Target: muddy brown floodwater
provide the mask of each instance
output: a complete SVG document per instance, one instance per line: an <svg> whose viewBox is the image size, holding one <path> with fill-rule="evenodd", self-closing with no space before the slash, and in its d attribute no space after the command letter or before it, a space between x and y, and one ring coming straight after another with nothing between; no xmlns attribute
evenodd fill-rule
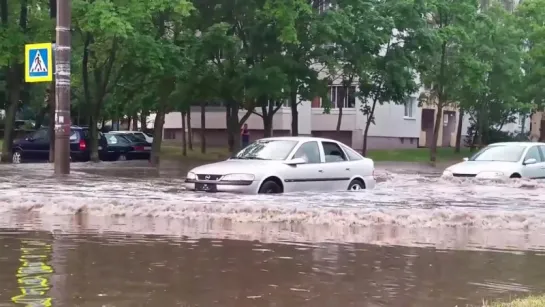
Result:
<svg viewBox="0 0 545 307"><path fill-rule="evenodd" d="M513 294L524 294L545 289L545 271L536 269L542 265L545 256L532 252L520 254L479 251L450 251L411 247L380 246L365 244L304 244L289 242L264 244L254 241L176 238L107 233L99 235L53 235L41 232L4 231L0 236L2 251L0 258L0 306L10 306L10 302L31 306L48 306L48 300L55 306L275 306L416 306L420 307L453 306L479 302L484 298L503 298Z"/></svg>
<svg viewBox="0 0 545 307"><path fill-rule="evenodd" d="M376 189L362 192L304 193L276 196L256 195L204 194L185 191L182 184L187 167L171 164L157 171L142 163L101 163L95 164L74 164L70 178L53 178L50 164L0 166L0 306L204 306L275 306L280 307L399 306L438 307L480 305L483 300L505 299L545 291L545 182L520 180L488 182L468 179L441 179L437 169L405 164L377 165L378 182Z"/></svg>

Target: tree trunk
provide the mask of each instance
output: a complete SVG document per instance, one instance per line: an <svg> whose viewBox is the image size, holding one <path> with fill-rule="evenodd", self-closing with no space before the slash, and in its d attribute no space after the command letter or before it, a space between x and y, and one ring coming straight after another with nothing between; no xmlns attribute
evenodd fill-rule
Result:
<svg viewBox="0 0 545 307"><path fill-rule="evenodd" d="M7 80L9 84L8 89L8 96L9 98L6 111L4 122L4 140L2 144L2 153L0 159L1 163L11 163L12 150L14 137L14 126L17 109L18 104L20 96L20 82L18 72L13 73L12 71ZM18 65L14 65L18 68L24 69Z"/></svg>
<svg viewBox="0 0 545 307"><path fill-rule="evenodd" d="M430 162L435 165L437 158L437 146L438 136L440 128L443 123L443 108L447 100L445 93L445 79L444 81L446 67L447 49L447 41L444 39L441 48L440 70L439 75L438 85L435 90L437 94L437 107L433 132L432 141L430 145Z"/></svg>
<svg viewBox="0 0 545 307"><path fill-rule="evenodd" d="M98 133L98 116L97 111L93 110L93 114L90 116L89 121L89 142L90 156L90 160L93 162L100 162L98 151L99 140Z"/></svg>
<svg viewBox="0 0 545 307"><path fill-rule="evenodd" d="M158 166L160 162L160 154L161 146L163 135L163 128L165 116L164 106L157 111L154 123L154 129L153 133L154 137L152 145L152 149L150 158L150 162L152 166ZM165 103L164 101L160 103Z"/></svg>
<svg viewBox="0 0 545 307"><path fill-rule="evenodd" d="M49 107L49 98L50 100L49 96L48 99L44 101L45 103L45 107L41 108L40 112L37 114L36 119L34 126L34 130L36 130L40 128L44 123L46 114L48 113Z"/></svg>
<svg viewBox="0 0 545 307"><path fill-rule="evenodd" d="M291 122L291 135L293 136L297 136L299 135L298 128L298 111L297 106L298 108L297 96L297 92L296 88L292 88L292 92L290 94L290 104L292 121Z"/></svg>
<svg viewBox="0 0 545 307"><path fill-rule="evenodd" d="M273 133L273 128L274 106L274 101L268 101L266 97L264 97L260 103L262 105L261 110L261 115L263 123L264 129L264 137L272 137Z"/></svg>
<svg viewBox="0 0 545 307"><path fill-rule="evenodd" d="M150 159L151 166L159 166L160 160L161 147L163 136L163 130L167 105L168 105L168 101L171 94L174 89L175 83L174 78L166 76L162 79L158 87L158 92L161 93L159 98L157 111L154 123L154 127L153 136L154 134Z"/></svg>
<svg viewBox="0 0 545 307"><path fill-rule="evenodd" d="M193 150L193 136L191 124L191 109L186 113L187 123L187 129L188 131L187 138L189 150Z"/></svg>
<svg viewBox="0 0 545 307"><path fill-rule="evenodd" d="M374 119L374 112L376 108L377 102L377 101L376 97L373 101L373 103L369 114L367 114L367 120L365 125L363 138L362 155L366 157L367 151L367 139L370 126Z"/></svg>
<svg viewBox="0 0 545 307"><path fill-rule="evenodd" d="M274 114L269 114L263 115L264 134L264 137L272 137L273 135L273 120Z"/></svg>
<svg viewBox="0 0 545 307"><path fill-rule="evenodd" d="M54 78L52 83L51 81L49 92L48 111L49 123L48 128L48 132L50 140L49 160L50 164L54 162L55 142L55 131L54 127L55 119L56 97L55 82Z"/></svg>
<svg viewBox="0 0 545 307"><path fill-rule="evenodd" d="M200 130L201 153L206 153L206 137L205 133L206 129L206 102L201 102L200 107L201 125Z"/></svg>
<svg viewBox="0 0 545 307"><path fill-rule="evenodd" d="M458 125L457 129L456 136L455 153L460 153L461 149L461 145L462 129L464 114L464 110L461 108L460 107L459 114Z"/></svg>
<svg viewBox="0 0 545 307"><path fill-rule="evenodd" d="M239 128L240 130L238 115L238 104L234 103L230 103L226 108L226 117L228 140L228 148L231 153L235 153L239 150L240 146L240 133Z"/></svg>
<svg viewBox="0 0 545 307"><path fill-rule="evenodd" d="M442 101L438 102L437 107L433 132L432 141L430 145L430 162L432 162L432 164L435 164L437 160L437 146L439 131L442 124L443 107L443 103L441 102Z"/></svg>
<svg viewBox="0 0 545 307"><path fill-rule="evenodd" d="M141 131L146 132L147 130L147 116L145 111L143 109L140 114L140 119Z"/></svg>
<svg viewBox="0 0 545 307"><path fill-rule="evenodd" d="M337 123L336 128L336 132L340 132L342 120L343 112L343 107L342 105L338 107L339 112L338 115Z"/></svg>
<svg viewBox="0 0 545 307"><path fill-rule="evenodd" d="M187 156L187 145L186 128L187 130L186 123L186 114L188 113L182 112L181 111L182 129L182 152L183 156Z"/></svg>
<svg viewBox="0 0 545 307"><path fill-rule="evenodd" d="M132 130L134 131L138 131L138 116L136 112L132 117Z"/></svg>

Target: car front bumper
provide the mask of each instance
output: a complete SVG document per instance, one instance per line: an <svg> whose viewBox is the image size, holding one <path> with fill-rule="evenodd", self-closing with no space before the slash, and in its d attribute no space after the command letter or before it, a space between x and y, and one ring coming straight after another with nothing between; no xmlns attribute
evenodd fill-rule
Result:
<svg viewBox="0 0 545 307"><path fill-rule="evenodd" d="M210 191L202 191L205 192L225 192L247 194L257 194L259 187L259 181L232 181L234 182L226 181L217 181L195 180L190 180L186 179L184 185L187 190L195 191L198 184L205 184L216 187Z"/></svg>

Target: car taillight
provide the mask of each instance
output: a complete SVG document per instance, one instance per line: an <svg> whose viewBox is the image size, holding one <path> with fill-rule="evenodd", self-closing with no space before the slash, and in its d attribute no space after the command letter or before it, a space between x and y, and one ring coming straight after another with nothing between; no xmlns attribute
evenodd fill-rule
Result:
<svg viewBox="0 0 545 307"><path fill-rule="evenodd" d="M144 151L144 146L135 146L134 149L136 151Z"/></svg>
<svg viewBox="0 0 545 307"><path fill-rule="evenodd" d="M79 144L79 148L82 152L83 151L86 149L86 142L84 140L80 140Z"/></svg>

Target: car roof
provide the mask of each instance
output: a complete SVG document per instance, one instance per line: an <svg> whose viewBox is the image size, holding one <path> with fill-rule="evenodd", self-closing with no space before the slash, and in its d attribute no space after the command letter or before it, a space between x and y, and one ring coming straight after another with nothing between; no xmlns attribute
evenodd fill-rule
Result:
<svg viewBox="0 0 545 307"><path fill-rule="evenodd" d="M110 133L121 133L125 134L132 133L143 133L140 131L110 131Z"/></svg>
<svg viewBox="0 0 545 307"><path fill-rule="evenodd" d="M283 137L274 137L264 138L260 140L280 140L299 141L297 142L306 141L323 141L341 143L341 144L343 143L332 139L304 136L287 136Z"/></svg>
<svg viewBox="0 0 545 307"><path fill-rule="evenodd" d="M541 145L545 145L545 143L539 142L497 142L499 143L495 143L488 145L490 146L494 146L499 145L503 146L510 145L522 146Z"/></svg>

